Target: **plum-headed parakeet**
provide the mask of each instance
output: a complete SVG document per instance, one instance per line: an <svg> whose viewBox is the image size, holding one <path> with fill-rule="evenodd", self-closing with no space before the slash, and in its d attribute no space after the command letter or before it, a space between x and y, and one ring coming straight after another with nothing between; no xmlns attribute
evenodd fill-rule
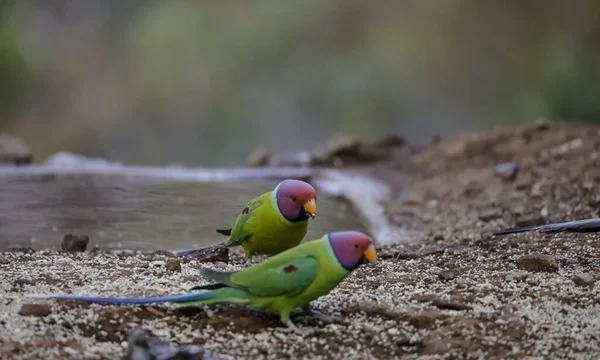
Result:
<svg viewBox="0 0 600 360"><path fill-rule="evenodd" d="M344 280L351 272L367 261L374 263L378 258L370 238L361 232L353 231L331 232L316 240L309 241L272 257L263 262L237 271L229 272L218 271L205 268L201 270L201 274L216 283L196 287L192 289L202 291L179 295L143 298L109 298L74 296L35 296L45 298L66 299L109 304L148 304L162 302L172 302L187 305L225 303L246 304L252 308L279 314L281 322L291 330L300 331L289 319L291 311L298 308L307 309L310 302L328 293Z"/></svg>
<svg viewBox="0 0 600 360"><path fill-rule="evenodd" d="M274 255L298 245L306 234L308 227L308 218L314 218L316 211L316 190L309 184L300 180L287 179L278 184L274 190L263 194L249 201L242 210L234 224L233 228L229 230L216 230L221 234L229 236L218 245L232 247L241 245L244 250L247 261L255 254ZM177 254L184 254L193 252L203 248L196 248L176 251Z"/></svg>

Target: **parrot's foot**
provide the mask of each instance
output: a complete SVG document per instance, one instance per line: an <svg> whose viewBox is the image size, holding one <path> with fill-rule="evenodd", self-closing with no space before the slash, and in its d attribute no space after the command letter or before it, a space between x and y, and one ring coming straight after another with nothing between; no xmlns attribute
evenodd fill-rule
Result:
<svg viewBox="0 0 600 360"><path fill-rule="evenodd" d="M328 315L317 310L309 308L304 308L302 313L298 316L296 316L296 319L316 319L321 321L324 323L340 323L344 321L341 317Z"/></svg>
<svg viewBox="0 0 600 360"><path fill-rule="evenodd" d="M287 323L287 327L285 328L281 328L278 330L285 333L289 333L293 332L299 335L306 335L309 333L305 330L303 330L299 328L290 320L288 320Z"/></svg>

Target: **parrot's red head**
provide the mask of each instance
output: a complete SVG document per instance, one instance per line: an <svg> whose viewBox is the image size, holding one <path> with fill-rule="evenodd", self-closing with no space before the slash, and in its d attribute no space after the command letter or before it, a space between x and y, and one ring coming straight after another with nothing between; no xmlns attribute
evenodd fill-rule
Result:
<svg viewBox="0 0 600 360"><path fill-rule="evenodd" d="M377 259L377 254L370 238L363 233L356 231L343 231L339 232L333 232L328 234L330 244L339 263L348 270L353 270L363 263L367 261L371 263L375 263Z"/></svg>
<svg viewBox="0 0 600 360"><path fill-rule="evenodd" d="M316 216L316 191L311 185L303 181L288 179L280 183L276 189L276 199L278 208L282 215L289 221L295 222L300 221L305 221Z"/></svg>

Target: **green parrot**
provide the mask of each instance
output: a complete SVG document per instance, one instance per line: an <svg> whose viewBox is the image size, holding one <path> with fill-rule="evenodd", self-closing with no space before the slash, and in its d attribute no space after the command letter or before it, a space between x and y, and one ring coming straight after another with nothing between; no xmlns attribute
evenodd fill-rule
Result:
<svg viewBox="0 0 600 360"><path fill-rule="evenodd" d="M290 319L290 314L294 309L301 308L310 311L316 318L323 318L324 314L320 314L310 310L309 303L328 293L344 280L351 272L367 261L373 263L377 261L377 255L371 240L367 235L356 231L343 231L326 234L320 239L309 241L272 257L261 263L233 272L218 271L205 268L200 271L202 275L215 283L191 288L200 291L181 295L141 298L111 298L53 295L33 296L50 299L65 299L108 304L147 304L163 302L172 302L187 305L225 303L245 304L252 308L278 314L282 323L288 327L288 331L302 332Z"/></svg>
<svg viewBox="0 0 600 360"><path fill-rule="evenodd" d="M303 240L308 228L308 219L316 216L316 190L309 184L300 180L287 179L278 184L274 190L263 194L249 201L242 210L234 224L232 229L216 231L229 237L218 244L223 246L230 247L240 246L244 249L246 261L259 254L271 256L296 246ZM204 248L206 247L174 251L177 255L189 254Z"/></svg>

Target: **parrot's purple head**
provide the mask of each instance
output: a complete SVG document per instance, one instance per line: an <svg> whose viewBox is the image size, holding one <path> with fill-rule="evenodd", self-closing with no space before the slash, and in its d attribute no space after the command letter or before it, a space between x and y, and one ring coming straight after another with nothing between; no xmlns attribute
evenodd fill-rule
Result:
<svg viewBox="0 0 600 360"><path fill-rule="evenodd" d="M377 259L377 254L370 238L363 233L356 231L342 231L340 232L333 232L328 234L330 244L339 263L346 269L351 271L367 261L371 263L375 263Z"/></svg>
<svg viewBox="0 0 600 360"><path fill-rule="evenodd" d="M315 189L309 184L302 181L289 179L281 182L276 189L276 198L277 206L282 215L289 221L293 222L306 221L310 218L314 218L316 211L316 199L317 197Z"/></svg>

